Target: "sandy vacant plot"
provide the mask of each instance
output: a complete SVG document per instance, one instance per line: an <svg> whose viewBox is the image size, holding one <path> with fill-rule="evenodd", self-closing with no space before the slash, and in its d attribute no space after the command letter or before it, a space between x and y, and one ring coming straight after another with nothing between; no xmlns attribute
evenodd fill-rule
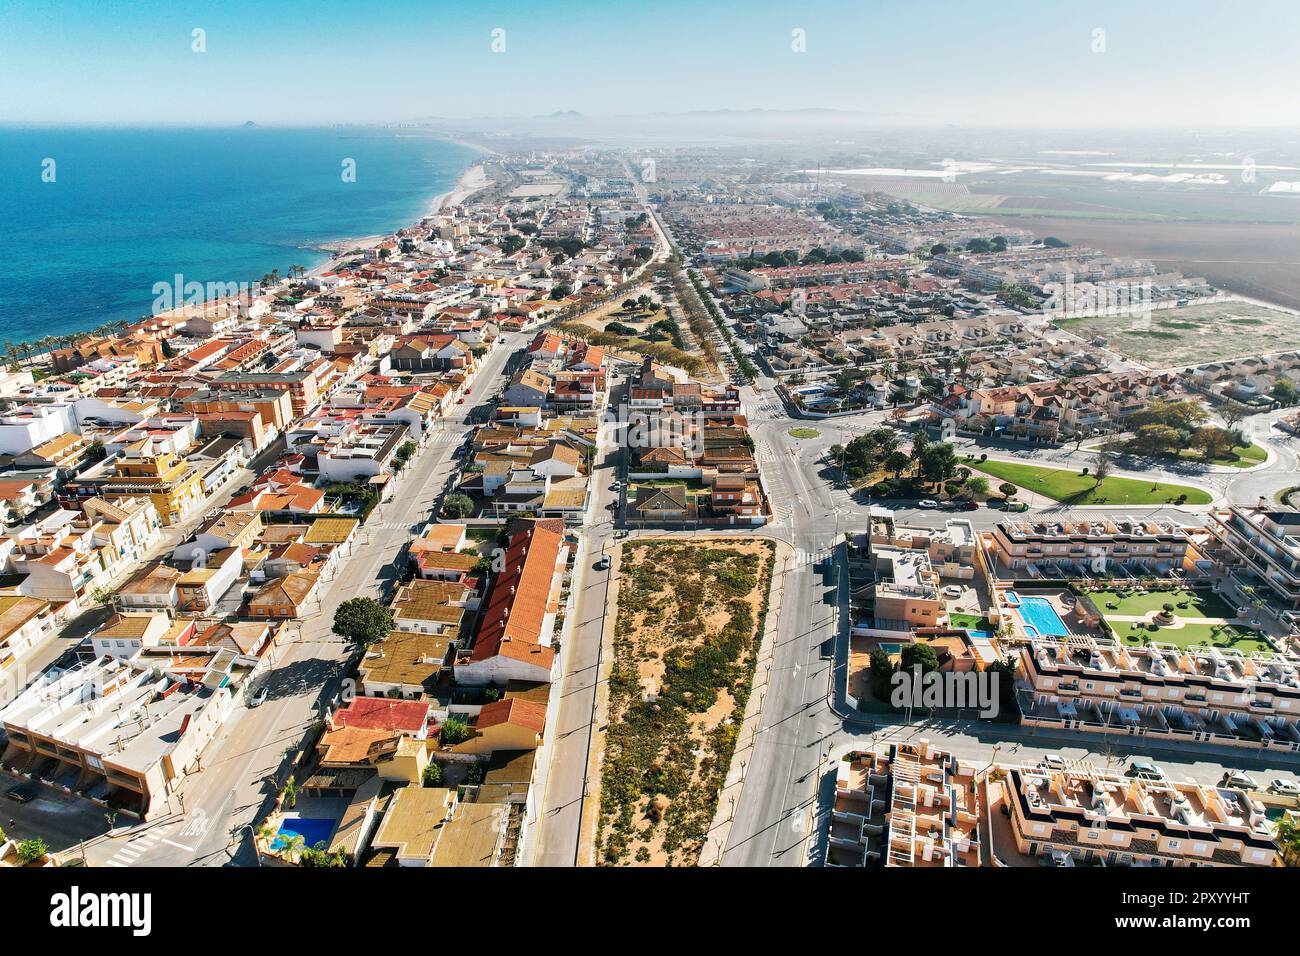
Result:
<svg viewBox="0 0 1300 956"><path fill-rule="evenodd" d="M748 700L773 567L773 544L763 540L706 539L689 541L651 540L625 544L621 559L613 667L609 676L609 717L601 779L597 858L601 865L695 865L705 841Z"/></svg>
<svg viewBox="0 0 1300 956"><path fill-rule="evenodd" d="M1148 316L1105 316L1070 319L1057 323L1063 328L1084 338L1104 336L1110 349L1153 368L1177 367L1230 358L1282 351L1300 346L1300 315L1241 301L1228 301L1152 311Z"/></svg>

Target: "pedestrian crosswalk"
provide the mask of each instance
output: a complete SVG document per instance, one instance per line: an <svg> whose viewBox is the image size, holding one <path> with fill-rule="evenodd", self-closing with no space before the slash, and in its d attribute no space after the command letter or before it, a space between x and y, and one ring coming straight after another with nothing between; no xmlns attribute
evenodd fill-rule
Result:
<svg viewBox="0 0 1300 956"><path fill-rule="evenodd" d="M111 867L129 867L136 864L140 858L155 848L163 838L162 831L156 828L129 839L106 863Z"/></svg>

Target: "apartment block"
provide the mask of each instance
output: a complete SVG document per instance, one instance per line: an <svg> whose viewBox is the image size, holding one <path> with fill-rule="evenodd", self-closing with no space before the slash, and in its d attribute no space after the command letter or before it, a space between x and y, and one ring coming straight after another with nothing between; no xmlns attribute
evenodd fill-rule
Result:
<svg viewBox="0 0 1300 956"><path fill-rule="evenodd" d="M1019 851L1032 858L1051 857L1059 865L1086 865L1155 867L1194 866L1281 866L1279 848L1262 805L1253 802L1243 791L1199 785L1144 780L1107 773L1014 767L1006 770L1005 783L1009 798L1011 828Z"/></svg>

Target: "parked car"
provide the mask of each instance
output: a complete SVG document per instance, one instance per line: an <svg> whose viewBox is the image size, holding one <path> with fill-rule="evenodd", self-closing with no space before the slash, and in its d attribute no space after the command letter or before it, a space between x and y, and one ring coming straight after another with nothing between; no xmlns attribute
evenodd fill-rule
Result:
<svg viewBox="0 0 1300 956"><path fill-rule="evenodd" d="M967 511L974 511L978 510L979 506L977 502L973 501L968 501L962 506L962 510Z"/></svg>
<svg viewBox="0 0 1300 956"><path fill-rule="evenodd" d="M39 789L36 784L28 783L23 783L10 788L6 792L7 798L21 804L25 804L31 802L39 793Z"/></svg>
<svg viewBox="0 0 1300 956"><path fill-rule="evenodd" d="M611 565L611 558L607 555L602 555L596 562L594 566L596 570L607 570Z"/></svg>
<svg viewBox="0 0 1300 956"><path fill-rule="evenodd" d="M918 507L925 509L934 509L938 507L938 502L930 499L925 499L918 502Z"/></svg>
<svg viewBox="0 0 1300 956"><path fill-rule="evenodd" d="M1280 778L1276 778L1269 783L1269 791L1280 795L1300 797L1300 784Z"/></svg>
<svg viewBox="0 0 1300 956"><path fill-rule="evenodd" d="M1230 771L1225 772L1219 786L1224 786L1247 790L1258 790L1259 788L1255 780L1245 773L1240 771Z"/></svg>
<svg viewBox="0 0 1300 956"><path fill-rule="evenodd" d="M1126 776L1144 780L1156 781L1165 780L1165 775L1163 770L1153 763L1146 761L1132 761L1126 771Z"/></svg>
<svg viewBox="0 0 1300 956"><path fill-rule="evenodd" d="M269 689L267 685L263 684L250 696L248 706L252 708L258 707L268 699L269 693Z"/></svg>

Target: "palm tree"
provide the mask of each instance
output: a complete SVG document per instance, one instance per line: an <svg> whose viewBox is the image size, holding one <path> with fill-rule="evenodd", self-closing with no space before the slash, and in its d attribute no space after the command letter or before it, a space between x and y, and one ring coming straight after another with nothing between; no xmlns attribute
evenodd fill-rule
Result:
<svg viewBox="0 0 1300 956"><path fill-rule="evenodd" d="M280 850L281 854L287 858L293 857L300 853L305 847L305 838L299 834L282 834L279 836L282 843Z"/></svg>

